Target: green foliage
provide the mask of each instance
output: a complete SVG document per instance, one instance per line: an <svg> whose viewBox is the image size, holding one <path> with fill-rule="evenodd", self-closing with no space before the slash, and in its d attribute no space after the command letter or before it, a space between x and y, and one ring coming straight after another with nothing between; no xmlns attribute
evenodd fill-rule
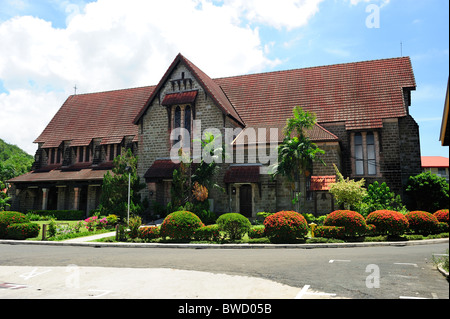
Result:
<svg viewBox="0 0 450 319"><path fill-rule="evenodd" d="M324 222L324 226L336 226L345 228L344 235L350 237L359 236L363 236L366 231L366 227L367 227L365 218L360 214L356 212L348 210L338 210L328 215Z"/></svg>
<svg viewBox="0 0 450 319"><path fill-rule="evenodd" d="M7 196L7 193L2 191L5 189L6 189L6 183L3 183L1 180L0 182L0 211L2 211L11 206L10 205L9 203L8 203L11 198Z"/></svg>
<svg viewBox="0 0 450 319"><path fill-rule="evenodd" d="M57 220L74 221L80 220L85 218L85 213L84 211L74 210L33 210L28 212L32 214L45 217L46 216L51 216Z"/></svg>
<svg viewBox="0 0 450 319"><path fill-rule="evenodd" d="M9 144L0 139L0 181L6 181L10 179L21 175L26 173L30 171L34 160L33 156L29 155L18 147L14 145Z"/></svg>
<svg viewBox="0 0 450 319"><path fill-rule="evenodd" d="M142 224L142 220L141 217L137 216L131 216L128 224L130 230L129 234L130 238L134 239L138 237L139 233L139 229Z"/></svg>
<svg viewBox="0 0 450 319"><path fill-rule="evenodd" d="M367 187L367 196L363 198L362 203L360 206L359 211L363 216L367 216L371 212L380 210L403 211L407 209L402 203L401 197L392 192L384 181L381 185L376 181Z"/></svg>
<svg viewBox="0 0 450 319"><path fill-rule="evenodd" d="M248 233L248 237L251 239L262 238L266 236L265 231L265 227L262 225L258 225L256 226L252 226Z"/></svg>
<svg viewBox="0 0 450 319"><path fill-rule="evenodd" d="M118 216L122 219L126 219L127 215L128 194L129 172L131 175L131 188L130 213L138 215L143 212L144 208L139 192L145 188L145 184L142 184L137 173L137 159L132 153L130 149L126 150L122 150L121 155L115 158L114 165L113 174L109 173L105 174L102 187L102 193L100 201L100 209L102 214L114 214ZM127 167L131 168L130 172L125 171Z"/></svg>
<svg viewBox="0 0 450 319"><path fill-rule="evenodd" d="M150 227L143 227L139 228L138 234L138 238L142 239L143 240L148 241L159 238L160 236L160 227L152 226Z"/></svg>
<svg viewBox="0 0 450 319"><path fill-rule="evenodd" d="M410 210L418 210L435 211L439 209L446 208L449 206L449 185L445 179L429 172L425 172L409 178L406 191L415 201L414 205L410 207Z"/></svg>
<svg viewBox="0 0 450 319"><path fill-rule="evenodd" d="M191 212L185 211L179 211L171 214L166 217L161 226L161 237L169 237L178 240L190 240L193 236L196 230L204 226L200 218Z"/></svg>
<svg viewBox="0 0 450 319"><path fill-rule="evenodd" d="M367 191L364 187L365 181L363 178L359 181L351 180L349 178L345 179L336 166L333 164L338 178L337 182L330 186L330 193L334 196L336 200L339 205L343 205L345 209L350 210L359 208L363 200L367 195Z"/></svg>
<svg viewBox="0 0 450 319"><path fill-rule="evenodd" d="M337 239L346 237L345 236L345 229L344 227L332 226L317 226L314 231L315 237L328 238L337 238Z"/></svg>
<svg viewBox="0 0 450 319"><path fill-rule="evenodd" d="M208 225L210 226L205 226L198 229L194 232L194 239L198 241L211 241L215 242L219 241L221 237L220 235L220 231L218 225Z"/></svg>
<svg viewBox="0 0 450 319"><path fill-rule="evenodd" d="M219 227L219 230L224 231L231 240L238 240L242 238L251 228L251 224L249 220L244 216L240 214L236 213L229 213L222 215L217 219L217 223Z"/></svg>
<svg viewBox="0 0 450 319"><path fill-rule="evenodd" d="M302 215L296 212L292 211L282 211L267 217L264 222L265 229L265 233L269 238L271 242L278 243L289 243L297 241L299 239L303 239L308 233L308 228L306 220Z"/></svg>

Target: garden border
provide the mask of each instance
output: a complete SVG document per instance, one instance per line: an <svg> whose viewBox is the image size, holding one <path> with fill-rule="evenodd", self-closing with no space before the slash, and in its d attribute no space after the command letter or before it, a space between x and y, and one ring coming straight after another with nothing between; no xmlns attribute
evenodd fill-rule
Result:
<svg viewBox="0 0 450 319"><path fill-rule="evenodd" d="M171 243L126 243L88 242L55 242L33 241L0 240L0 244L19 245L33 245L56 246L74 246L100 248L159 248L192 249L306 249L329 248L348 248L371 247L394 246L400 247L404 246L427 245L449 243L449 238L443 238L441 239L431 239L406 241L384 242L366 242L344 243L325 243L303 244L193 244Z"/></svg>

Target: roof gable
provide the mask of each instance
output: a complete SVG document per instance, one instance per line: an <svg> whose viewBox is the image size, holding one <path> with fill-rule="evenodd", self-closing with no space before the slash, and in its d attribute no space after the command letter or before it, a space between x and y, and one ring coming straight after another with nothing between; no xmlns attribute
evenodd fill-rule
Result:
<svg viewBox="0 0 450 319"><path fill-rule="evenodd" d="M133 123L137 124L150 107L154 100L160 93L163 87L169 79L169 78L172 73L180 63L184 64L203 88L208 96L212 98L215 103L225 115L229 116L242 125L244 125L244 122L234 107L228 99L220 86L205 73L182 55L178 54L153 92L150 98L134 119Z"/></svg>

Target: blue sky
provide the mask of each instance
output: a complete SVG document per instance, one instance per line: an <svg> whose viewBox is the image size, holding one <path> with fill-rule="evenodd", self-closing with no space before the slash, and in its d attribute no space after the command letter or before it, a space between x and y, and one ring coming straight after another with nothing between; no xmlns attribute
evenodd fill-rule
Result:
<svg viewBox="0 0 450 319"><path fill-rule="evenodd" d="M212 77L217 77L397 57L401 55L411 57L418 89L413 93L411 113L420 126L422 155L448 157L448 147L440 147L439 136L449 71L449 2L445 0L236 0L99 0L95 1L53 0L0 0L0 113L1 138L34 154L36 147L33 142L77 85L79 93L84 93L156 84L176 55L181 52ZM369 29L366 21L375 22L374 17L379 18L379 25Z"/></svg>

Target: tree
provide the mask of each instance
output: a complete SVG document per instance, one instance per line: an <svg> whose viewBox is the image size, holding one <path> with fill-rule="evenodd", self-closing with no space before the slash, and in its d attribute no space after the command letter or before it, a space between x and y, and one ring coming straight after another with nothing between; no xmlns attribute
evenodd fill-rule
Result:
<svg viewBox="0 0 450 319"><path fill-rule="evenodd" d="M307 172L311 172L314 161L318 161L325 165L325 163L319 158L319 154L324 154L325 152L312 142L307 135L307 131L312 129L316 122L316 116L309 112L305 111L300 107L293 108L293 118L288 119L284 132L285 137L283 141L279 146L278 151L278 162L272 168L273 172L272 176L282 175L291 183L294 190L293 204L298 203L300 194L300 184L301 176ZM299 211L299 206L297 210Z"/></svg>
<svg viewBox="0 0 450 319"><path fill-rule="evenodd" d="M130 175L131 184L130 201L130 212L134 214L141 214L144 209L139 192L145 188L145 184L140 183L140 179L137 173L137 159L129 148L126 152L123 148L120 156L116 157L114 161L114 166L112 173L108 172L103 179L102 192L99 209L106 214L114 214L121 217L122 220L126 219L127 215L129 173ZM127 171L127 167L131 167L131 171Z"/></svg>
<svg viewBox="0 0 450 319"><path fill-rule="evenodd" d="M367 216L370 213L379 210L390 210L399 212L405 210L406 208L402 203L401 197L392 192L384 181L381 185L376 180L372 185L368 185L367 192L367 196L363 200L360 208L360 212L363 216Z"/></svg>
<svg viewBox="0 0 450 319"><path fill-rule="evenodd" d="M418 175L409 177L406 192L410 194L415 201L414 205L409 209L416 210L424 210L430 212L434 212L440 209L448 208L449 204L449 185L445 179L429 172L425 172Z"/></svg>
<svg viewBox="0 0 450 319"><path fill-rule="evenodd" d="M359 181L351 180L349 178L345 179L336 166L333 164L338 178L337 182L330 186L330 193L333 194L336 200L339 205L343 205L345 209L350 210L357 210L365 197L367 196L367 190L364 188L365 182L364 178Z"/></svg>

